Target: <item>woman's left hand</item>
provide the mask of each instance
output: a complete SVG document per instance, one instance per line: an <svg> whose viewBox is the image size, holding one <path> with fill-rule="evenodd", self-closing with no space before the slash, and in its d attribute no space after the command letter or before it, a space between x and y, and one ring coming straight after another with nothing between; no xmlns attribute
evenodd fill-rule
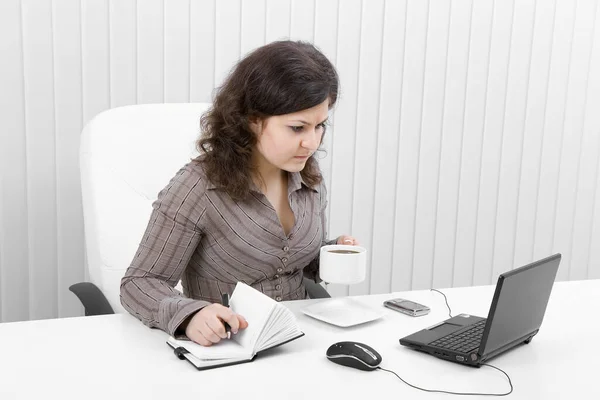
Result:
<svg viewBox="0 0 600 400"><path fill-rule="evenodd" d="M341 235L343 236L338 237L337 242L338 245L351 245L358 246L359 244L358 240L355 238L351 236L345 235Z"/></svg>

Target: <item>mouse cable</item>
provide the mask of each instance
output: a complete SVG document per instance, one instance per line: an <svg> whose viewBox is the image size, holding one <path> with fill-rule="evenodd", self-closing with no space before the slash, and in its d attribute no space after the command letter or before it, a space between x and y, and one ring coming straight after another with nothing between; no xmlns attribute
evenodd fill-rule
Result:
<svg viewBox="0 0 600 400"><path fill-rule="evenodd" d="M513 387L512 382L509 376L506 372L501 369L490 364L482 364L480 365L493 368L500 371L507 377L510 387L510 391L503 393L488 393L466 392L456 392L440 390L422 388L412 384L406 381L393 371L389 370L379 367L376 368L393 374L397 377L403 382L407 385L416 389L427 392L436 393L442 393L454 395L475 396L475 395L482 396L496 396L500 397L510 395L513 391Z"/></svg>
<svg viewBox="0 0 600 400"><path fill-rule="evenodd" d="M429 290L437 292L443 295L443 297L444 297L450 318L452 318L451 310L446 296L444 293L436 289L432 288Z"/></svg>

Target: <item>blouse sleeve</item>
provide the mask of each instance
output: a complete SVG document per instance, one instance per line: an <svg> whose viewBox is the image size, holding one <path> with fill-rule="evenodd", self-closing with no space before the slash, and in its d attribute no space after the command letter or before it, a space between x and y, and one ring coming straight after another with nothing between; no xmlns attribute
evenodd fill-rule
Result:
<svg viewBox="0 0 600 400"><path fill-rule="evenodd" d="M174 336L178 328L188 317L210 303L188 298L174 288L179 281L203 234L198 227L205 210L203 205L204 187L201 177L190 169L183 167L159 194L157 199L153 204L153 209L146 229L134 258L121 281L120 292L121 303L125 309L148 326L159 328Z"/></svg>

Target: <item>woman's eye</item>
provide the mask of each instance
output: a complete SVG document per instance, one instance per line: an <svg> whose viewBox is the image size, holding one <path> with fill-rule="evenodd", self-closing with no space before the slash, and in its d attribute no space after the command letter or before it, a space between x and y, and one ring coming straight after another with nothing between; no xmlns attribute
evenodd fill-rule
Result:
<svg viewBox="0 0 600 400"><path fill-rule="evenodd" d="M326 132L326 123L322 123L318 125L317 124L317 128L320 128L324 134L325 130Z"/></svg>
<svg viewBox="0 0 600 400"><path fill-rule="evenodd" d="M302 131L303 130L303 126L290 126L291 130L297 133Z"/></svg>

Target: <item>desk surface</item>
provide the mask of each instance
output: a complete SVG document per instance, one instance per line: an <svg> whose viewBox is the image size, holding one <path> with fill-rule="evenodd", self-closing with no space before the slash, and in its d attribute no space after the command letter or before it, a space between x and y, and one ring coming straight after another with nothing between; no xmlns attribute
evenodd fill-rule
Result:
<svg viewBox="0 0 600 400"><path fill-rule="evenodd" d="M410 383L426 388L456 391L488 392L506 392L509 383L500 372L489 368L471 368L444 361L400 346L399 338L448 318L442 295L429 290L354 297L365 304L379 308L384 300L395 297L407 298L431 306L430 315L414 318L387 309L384 318L351 328L336 327L305 316L300 310L312 302L328 300L310 300L285 303L296 315L305 337L274 350L250 363L198 372L187 362L179 361L165 343L166 333L146 327L129 315L124 314L0 324L0 399L59 398L116 399L210 398L313 399L369 399L375 396L390 396L395 399L430 399L455 397L442 394L422 392L407 386L391 374L383 371L365 372L333 364L325 358L325 351L334 342L348 340L366 343L375 348L383 357L382 367L393 370ZM556 283L539 333L529 345L522 346L491 360L491 364L503 369L510 375L515 389L510 399L529 399L600 398L600 384L595 380L600 369L600 351L596 343L600 335L599 309L600 303L600 280ZM464 313L486 317L493 294L494 286L445 289L453 314Z"/></svg>

